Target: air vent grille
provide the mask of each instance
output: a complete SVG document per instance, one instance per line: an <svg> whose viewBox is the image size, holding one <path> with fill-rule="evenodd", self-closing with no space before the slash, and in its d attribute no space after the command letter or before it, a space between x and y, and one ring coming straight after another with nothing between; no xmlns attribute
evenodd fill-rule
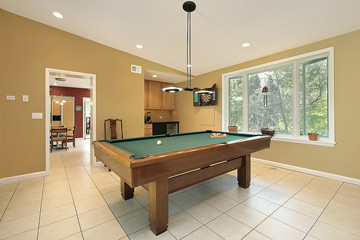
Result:
<svg viewBox="0 0 360 240"><path fill-rule="evenodd" d="M141 66L133 65L131 65L131 72L141 74L142 73L142 69Z"/></svg>

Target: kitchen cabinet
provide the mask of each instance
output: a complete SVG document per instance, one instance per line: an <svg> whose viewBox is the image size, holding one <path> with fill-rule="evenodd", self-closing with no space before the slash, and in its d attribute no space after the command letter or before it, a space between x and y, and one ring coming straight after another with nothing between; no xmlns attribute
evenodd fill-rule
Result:
<svg viewBox="0 0 360 240"><path fill-rule="evenodd" d="M175 109L174 102L174 93L172 93L162 92L162 109L165 110L173 110ZM165 83L163 83L162 86L162 88L169 87L169 86L173 86L173 84Z"/></svg>
<svg viewBox="0 0 360 240"><path fill-rule="evenodd" d="M147 110L160 110L173 111L174 109L174 94L170 93L162 92L162 88L174 85L172 84L145 80L144 87L144 109Z"/></svg>
<svg viewBox="0 0 360 240"><path fill-rule="evenodd" d="M153 134L153 125L151 124L145 124L144 131L144 136L152 136Z"/></svg>
<svg viewBox="0 0 360 240"><path fill-rule="evenodd" d="M162 83L159 82L149 81L149 109L152 110L161 110L162 108Z"/></svg>
<svg viewBox="0 0 360 240"><path fill-rule="evenodd" d="M149 81L144 81L144 109L147 110L149 109Z"/></svg>

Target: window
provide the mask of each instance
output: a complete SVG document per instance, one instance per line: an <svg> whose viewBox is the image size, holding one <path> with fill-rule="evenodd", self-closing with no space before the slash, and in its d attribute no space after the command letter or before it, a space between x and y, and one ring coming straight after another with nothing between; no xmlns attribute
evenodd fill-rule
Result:
<svg viewBox="0 0 360 240"><path fill-rule="evenodd" d="M248 74L248 95L249 99L248 104L248 131L253 132L259 132L261 128L275 129L277 133L292 134L293 132L293 74L293 65L287 65L282 67L272 69L253 74ZM268 88L268 92L266 95L266 100L264 100L265 94L262 93L262 88L266 86Z"/></svg>
<svg viewBox="0 0 360 240"><path fill-rule="evenodd" d="M328 122L328 73L328 61L327 57L322 57L300 63L300 126L300 134L305 135L309 132L316 132L322 136L328 136L329 129Z"/></svg>
<svg viewBox="0 0 360 240"><path fill-rule="evenodd" d="M334 146L334 125L333 118L334 114L333 105L333 47L315 52L294 57L287 59L230 73L223 75L223 130L227 131L227 126L238 126L239 131L249 133L259 133L262 128L275 129L274 140L298 142ZM319 141L309 141L307 135L310 132L319 133Z"/></svg>

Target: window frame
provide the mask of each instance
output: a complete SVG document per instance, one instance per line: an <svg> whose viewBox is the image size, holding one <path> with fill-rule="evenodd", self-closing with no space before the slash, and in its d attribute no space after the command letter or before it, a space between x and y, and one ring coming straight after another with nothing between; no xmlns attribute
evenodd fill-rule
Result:
<svg viewBox="0 0 360 240"><path fill-rule="evenodd" d="M324 49L315 51L267 63L244 69L222 74L222 131L228 131L229 121L229 79L237 76L242 75L243 79L243 124L241 133L254 133L248 131L248 110L249 106L248 101L248 75L254 73L274 69L286 65L293 64L294 73L293 74L293 119L294 133L293 135L279 134L275 134L272 140L279 141L299 143L317 145L334 147L335 143L335 125L334 118L335 114L334 103L334 47ZM300 133L300 79L299 72L300 62L307 61L316 58L325 57L323 56L328 56L328 113L329 133L329 137L321 137L319 136L317 141L310 141L307 136L301 136Z"/></svg>

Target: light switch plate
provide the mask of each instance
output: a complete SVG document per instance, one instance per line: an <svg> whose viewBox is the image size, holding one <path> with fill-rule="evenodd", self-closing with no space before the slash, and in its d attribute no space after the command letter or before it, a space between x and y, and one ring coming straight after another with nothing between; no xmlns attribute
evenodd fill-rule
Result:
<svg viewBox="0 0 360 240"><path fill-rule="evenodd" d="M23 95L23 102L28 102L29 100L29 96L27 95Z"/></svg>
<svg viewBox="0 0 360 240"><path fill-rule="evenodd" d="M43 113L32 113L32 119L43 119Z"/></svg>
<svg viewBox="0 0 360 240"><path fill-rule="evenodd" d="M6 98L6 100L15 100L15 96L11 96L7 95Z"/></svg>

